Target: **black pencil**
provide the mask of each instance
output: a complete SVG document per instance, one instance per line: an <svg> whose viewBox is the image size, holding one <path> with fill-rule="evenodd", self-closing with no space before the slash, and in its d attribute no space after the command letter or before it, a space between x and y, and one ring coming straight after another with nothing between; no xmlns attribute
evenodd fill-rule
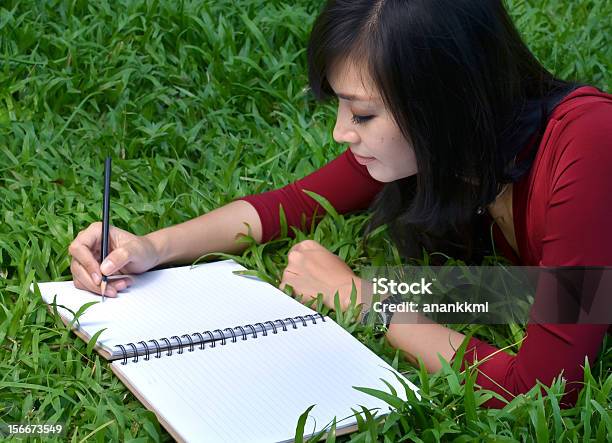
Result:
<svg viewBox="0 0 612 443"><path fill-rule="evenodd" d="M110 189L111 167L111 157L107 157L105 161L104 180L103 207L103 220L102 227L101 250L101 263L108 256L109 242L110 202ZM108 278L106 275L102 275L101 288L102 301L104 302L105 298L105 294Z"/></svg>

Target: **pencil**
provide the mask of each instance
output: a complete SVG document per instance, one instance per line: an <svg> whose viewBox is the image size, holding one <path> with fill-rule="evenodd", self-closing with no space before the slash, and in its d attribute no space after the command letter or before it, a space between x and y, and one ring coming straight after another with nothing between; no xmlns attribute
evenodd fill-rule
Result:
<svg viewBox="0 0 612 443"><path fill-rule="evenodd" d="M104 261L108 254L109 244L109 230L110 208L110 189L111 167L111 158L110 156L105 159L104 180L103 207L103 221L102 226L101 249L101 263ZM102 275L101 287L102 303L105 299L105 295L108 279L107 275Z"/></svg>

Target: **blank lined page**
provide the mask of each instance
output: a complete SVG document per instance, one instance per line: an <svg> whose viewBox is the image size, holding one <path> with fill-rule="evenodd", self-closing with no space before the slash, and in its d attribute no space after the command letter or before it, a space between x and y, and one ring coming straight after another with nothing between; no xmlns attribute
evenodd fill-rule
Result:
<svg viewBox="0 0 612 443"><path fill-rule="evenodd" d="M113 370L147 407L153 410L176 438L191 442L269 442L293 439L299 416L311 405L317 405L311 410L305 431L307 435L322 429L336 416L338 428L355 423L354 417L341 421L342 417L352 417L351 407L360 410L359 405L378 410L381 415L389 411L388 405L374 397L356 390L352 386L370 387L389 392L388 388L380 379L385 379L394 387L402 398L406 398L404 389L394 374L398 375L416 392L417 388L400 375L371 351L330 319L326 317L326 321L268 335L206 348L145 361L141 358L138 362L121 365L120 360L112 363Z"/></svg>
<svg viewBox="0 0 612 443"><path fill-rule="evenodd" d="M101 329L107 328L99 338L98 343L118 355L115 345L162 338L231 327L316 313L273 286L253 277L234 275L232 271L246 269L232 260L226 260L192 267L188 266L154 271L136 276L134 284L114 298L107 298L103 304L100 296L75 288L72 282L39 283L44 302L51 304L56 293L58 305L63 305L76 312L82 304L92 301L101 302L92 306L81 316L79 329L89 338ZM66 309L58 308L61 315L70 321L73 317Z"/></svg>

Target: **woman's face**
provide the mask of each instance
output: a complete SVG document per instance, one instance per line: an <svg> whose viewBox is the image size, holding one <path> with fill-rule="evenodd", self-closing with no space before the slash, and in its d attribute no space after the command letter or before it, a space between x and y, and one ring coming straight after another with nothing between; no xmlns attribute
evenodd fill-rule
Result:
<svg viewBox="0 0 612 443"><path fill-rule="evenodd" d="M371 176L375 179L382 182L389 182L413 175L417 172L416 160L412 146L404 137L392 116L385 107L369 76L363 73L352 63L343 63L332 71L329 77L329 83L338 98L338 109L335 127L333 133L334 140L339 143L348 143L358 162L366 166Z"/></svg>

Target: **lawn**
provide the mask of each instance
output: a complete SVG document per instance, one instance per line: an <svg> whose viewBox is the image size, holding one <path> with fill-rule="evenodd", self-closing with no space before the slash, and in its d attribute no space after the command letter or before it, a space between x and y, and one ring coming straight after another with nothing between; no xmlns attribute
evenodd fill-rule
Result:
<svg viewBox="0 0 612 443"><path fill-rule="evenodd" d="M0 5L0 422L44 421L67 423L67 439L76 442L87 440L166 441L171 439L151 412L147 411L112 374L107 363L55 319L28 289L33 281L70 280L68 245L80 230L101 217L101 184L103 158L110 153L114 157L113 224L139 235L198 216L238 197L279 187L324 165L345 149L333 142L334 104L317 104L307 90L305 49L309 30L322 2L311 0L278 1L274 0L154 1L4 0ZM423 389L423 401L404 403L387 421L365 420L357 433L337 440L365 441L440 440L561 441L605 440L611 433L612 347L607 340L598 359L586 366L584 387L576 408L560 411L557 400L561 387L557 382L545 398L535 391L517 397L501 411L477 408L491 395L473 388L473 376L448 366L434 376L411 366L386 344L382 332L356 325L350 315L339 315L338 322ZM562 78L580 80L610 91L612 83L611 1L507 0L508 7L526 41L545 66ZM305 238L313 238L347 261L357 271L372 263L398 263L398 254L382 229L365 251L359 241L368 213L346 216L330 214L312 231L264 245L252 244L237 260L274 281L280 278L290 245ZM456 327L516 353L524 328L465 325Z"/></svg>

